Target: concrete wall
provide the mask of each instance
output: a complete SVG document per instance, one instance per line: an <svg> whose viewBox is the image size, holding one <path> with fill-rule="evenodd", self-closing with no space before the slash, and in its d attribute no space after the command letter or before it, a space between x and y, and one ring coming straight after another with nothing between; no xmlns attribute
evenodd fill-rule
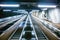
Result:
<svg viewBox="0 0 60 40"><path fill-rule="evenodd" d="M49 20L55 23L60 23L60 9L56 8L52 9L51 8L48 12L49 18Z"/></svg>

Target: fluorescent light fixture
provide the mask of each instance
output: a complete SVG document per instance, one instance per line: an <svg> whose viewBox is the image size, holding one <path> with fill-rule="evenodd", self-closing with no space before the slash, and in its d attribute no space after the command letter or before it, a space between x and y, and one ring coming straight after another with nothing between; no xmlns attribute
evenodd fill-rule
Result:
<svg viewBox="0 0 60 40"><path fill-rule="evenodd" d="M6 11L12 11L7 9L6 9L2 10L5 12Z"/></svg>
<svg viewBox="0 0 60 40"><path fill-rule="evenodd" d="M0 7L19 7L19 4L0 4Z"/></svg>
<svg viewBox="0 0 60 40"><path fill-rule="evenodd" d="M57 6L55 5L38 5L38 7L41 7L44 8L42 7L47 8L55 8Z"/></svg>

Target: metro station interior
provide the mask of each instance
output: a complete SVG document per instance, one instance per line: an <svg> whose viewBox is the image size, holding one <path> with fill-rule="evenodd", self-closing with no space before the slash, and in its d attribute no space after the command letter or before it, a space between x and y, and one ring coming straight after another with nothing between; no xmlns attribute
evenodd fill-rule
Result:
<svg viewBox="0 0 60 40"><path fill-rule="evenodd" d="M60 0L0 0L0 40L60 40Z"/></svg>

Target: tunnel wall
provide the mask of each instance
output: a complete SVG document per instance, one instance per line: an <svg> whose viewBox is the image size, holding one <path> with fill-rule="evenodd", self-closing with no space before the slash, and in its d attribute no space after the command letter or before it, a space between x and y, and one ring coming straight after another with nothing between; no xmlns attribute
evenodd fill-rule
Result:
<svg viewBox="0 0 60 40"><path fill-rule="evenodd" d="M48 19L54 23L60 23L59 19L60 21L60 9L56 8L52 9L51 8L48 12L49 18Z"/></svg>
<svg viewBox="0 0 60 40"><path fill-rule="evenodd" d="M12 11L10 12L3 12L3 10L4 9L0 8L0 18L3 18L11 16L20 15L22 13L13 13Z"/></svg>

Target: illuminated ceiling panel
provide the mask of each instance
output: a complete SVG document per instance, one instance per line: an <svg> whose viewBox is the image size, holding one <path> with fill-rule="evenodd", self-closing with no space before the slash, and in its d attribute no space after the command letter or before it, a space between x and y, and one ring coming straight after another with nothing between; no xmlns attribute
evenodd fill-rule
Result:
<svg viewBox="0 0 60 40"><path fill-rule="evenodd" d="M0 4L0 7L19 7L21 5L17 4Z"/></svg>

